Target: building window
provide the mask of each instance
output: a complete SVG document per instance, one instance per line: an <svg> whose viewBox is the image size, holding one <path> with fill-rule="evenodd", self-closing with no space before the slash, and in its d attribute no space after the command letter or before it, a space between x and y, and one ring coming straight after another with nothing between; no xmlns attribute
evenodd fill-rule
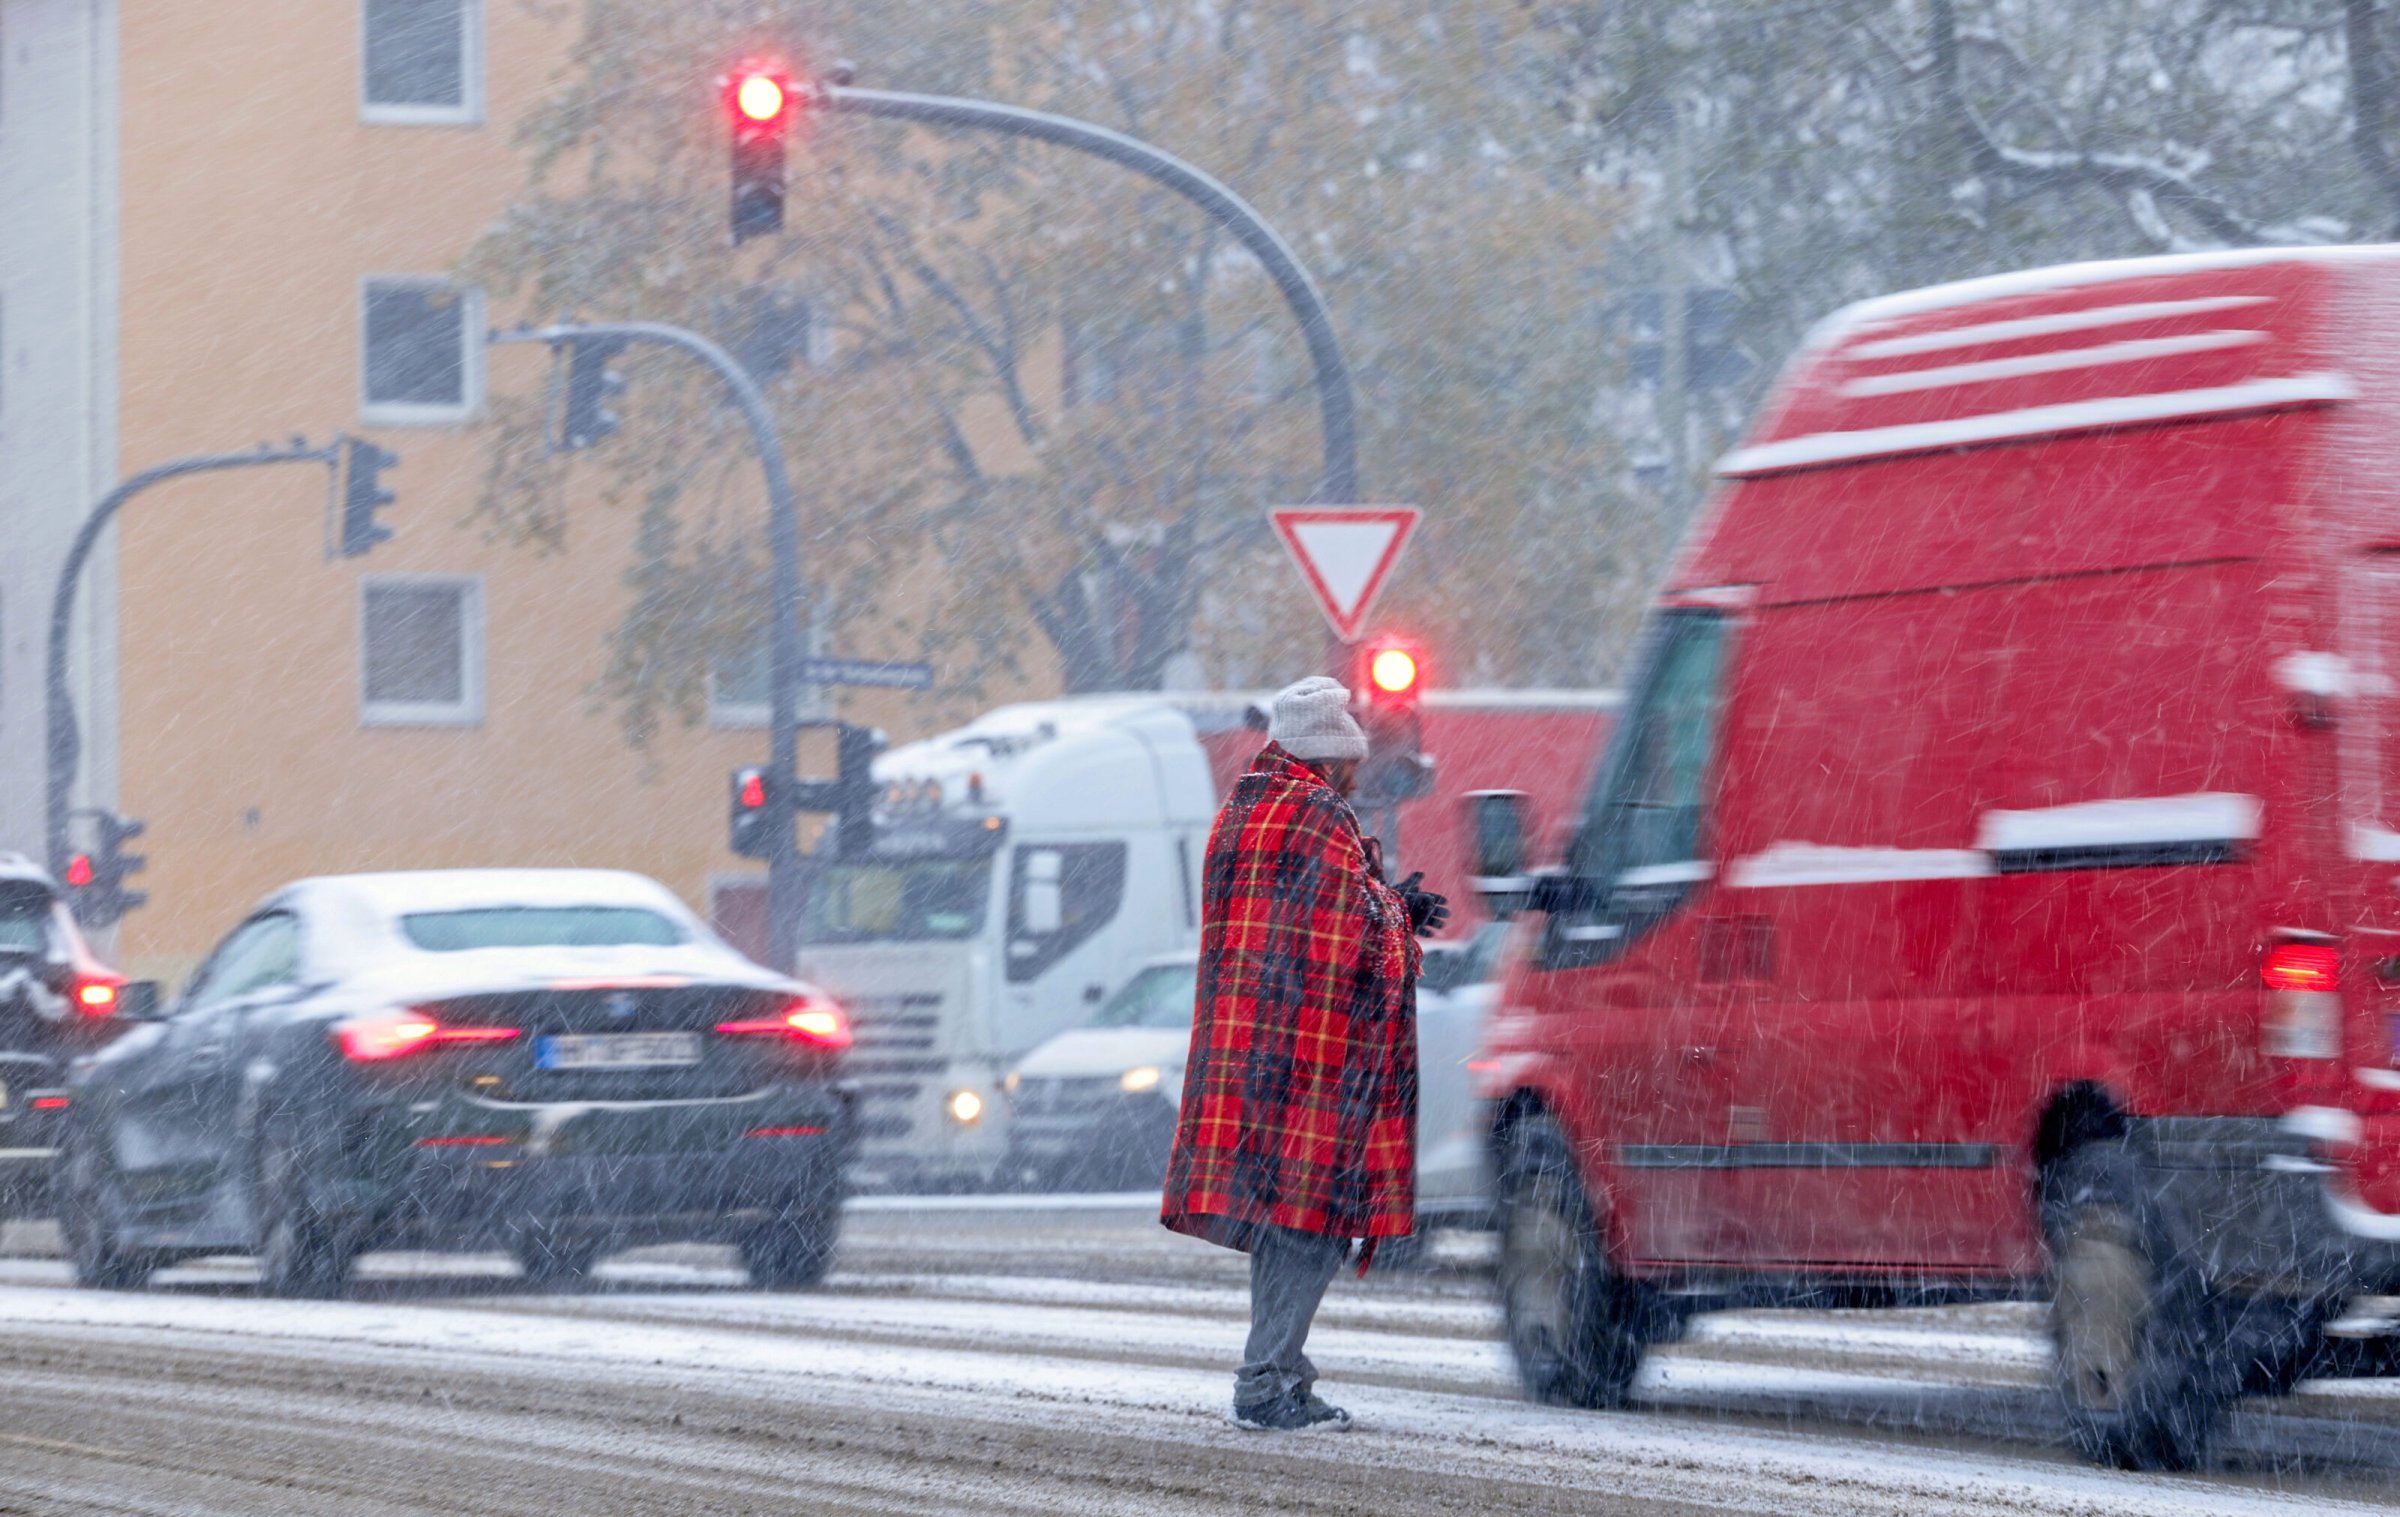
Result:
<svg viewBox="0 0 2400 1517"><path fill-rule="evenodd" d="M436 278L372 278L362 285L362 421L373 425L451 424L468 418L479 399L481 336L479 292Z"/></svg>
<svg viewBox="0 0 2400 1517"><path fill-rule="evenodd" d="M361 119L371 124L476 124L481 118L481 6L478 0L361 0Z"/></svg>
<svg viewBox="0 0 2400 1517"><path fill-rule="evenodd" d="M361 580L361 722L366 725L474 725L483 719L483 610L481 581L476 577L372 576Z"/></svg>
<svg viewBox="0 0 2400 1517"><path fill-rule="evenodd" d="M736 648L712 660L708 675L710 725L725 729L763 728L770 724L771 650L764 625L759 627Z"/></svg>

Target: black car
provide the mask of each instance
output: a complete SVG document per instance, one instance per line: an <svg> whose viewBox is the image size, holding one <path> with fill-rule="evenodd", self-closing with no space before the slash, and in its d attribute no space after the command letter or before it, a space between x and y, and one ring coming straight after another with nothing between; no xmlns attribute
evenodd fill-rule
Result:
<svg viewBox="0 0 2400 1517"><path fill-rule="evenodd" d="M534 1278L572 1280L608 1250L680 1238L735 1242L758 1284L812 1284L826 1271L839 1229L843 1172L854 1141L853 1095L839 1068L851 1035L843 1012L819 992L742 959L656 882L603 870L475 870L330 877L299 882L268 898L215 949L168 1012L76 1065L58 1182L60 1222L78 1280L92 1286L131 1287L179 1256L255 1252L268 1292L315 1295L339 1289L356 1254L371 1248L506 1248Z"/></svg>
<svg viewBox="0 0 2400 1517"><path fill-rule="evenodd" d="M126 1024L117 1014L125 1003L147 1006L154 987L127 987L123 977L99 962L86 944L55 881L30 859L0 853L0 1219L39 1214L47 1210L57 1138L69 1103L64 1076L67 1060L100 1047Z"/></svg>

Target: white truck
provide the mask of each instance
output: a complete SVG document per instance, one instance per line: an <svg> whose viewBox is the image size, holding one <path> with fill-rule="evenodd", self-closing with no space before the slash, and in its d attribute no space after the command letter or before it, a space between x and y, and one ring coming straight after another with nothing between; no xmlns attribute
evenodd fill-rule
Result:
<svg viewBox="0 0 2400 1517"><path fill-rule="evenodd" d="M994 1177L1009 1149L1002 1076L1035 1045L1082 1022L1146 961L1197 945L1200 863L1221 794L1264 740L1250 716L1256 694L1093 696L999 708L958 729L883 754L874 771L884 789L872 850L863 857L812 859L796 972L830 990L851 1012L856 1040L849 1066L862 1095L856 1182L869 1189L981 1187ZM1504 785L1530 792L1537 814L1565 815L1565 786L1586 769L1614 696L1595 692L1435 692L1424 699L1425 748L1438 757L1435 793L1401 808L1407 870L1422 867L1463 913L1469 896L1455 817L1466 789Z"/></svg>

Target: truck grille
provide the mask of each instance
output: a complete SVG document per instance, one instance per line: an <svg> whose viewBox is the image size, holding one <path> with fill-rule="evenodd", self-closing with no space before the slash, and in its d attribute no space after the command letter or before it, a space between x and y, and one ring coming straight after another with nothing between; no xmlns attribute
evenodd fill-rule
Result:
<svg viewBox="0 0 2400 1517"><path fill-rule="evenodd" d="M852 1022L854 1042L846 1068L858 1080L861 1109L860 1136L868 1143L905 1140L916 1128L916 1108L924 1089L924 1076L939 1076L949 1063L939 1052L942 996L934 991L894 995L854 997L844 1001Z"/></svg>

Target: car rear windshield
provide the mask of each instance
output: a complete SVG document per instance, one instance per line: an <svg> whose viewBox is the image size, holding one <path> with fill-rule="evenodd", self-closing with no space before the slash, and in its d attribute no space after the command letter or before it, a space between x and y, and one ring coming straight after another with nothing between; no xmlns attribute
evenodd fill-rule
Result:
<svg viewBox="0 0 2400 1517"><path fill-rule="evenodd" d="M404 914L400 919L405 936L418 948L437 953L496 948L641 946L670 946L684 941L684 934L671 919L655 911L632 907L586 906L578 907L496 907Z"/></svg>
<svg viewBox="0 0 2400 1517"><path fill-rule="evenodd" d="M1096 1027L1189 1028L1194 1017L1197 965L1152 966L1136 975L1095 1013L1090 1025Z"/></svg>

